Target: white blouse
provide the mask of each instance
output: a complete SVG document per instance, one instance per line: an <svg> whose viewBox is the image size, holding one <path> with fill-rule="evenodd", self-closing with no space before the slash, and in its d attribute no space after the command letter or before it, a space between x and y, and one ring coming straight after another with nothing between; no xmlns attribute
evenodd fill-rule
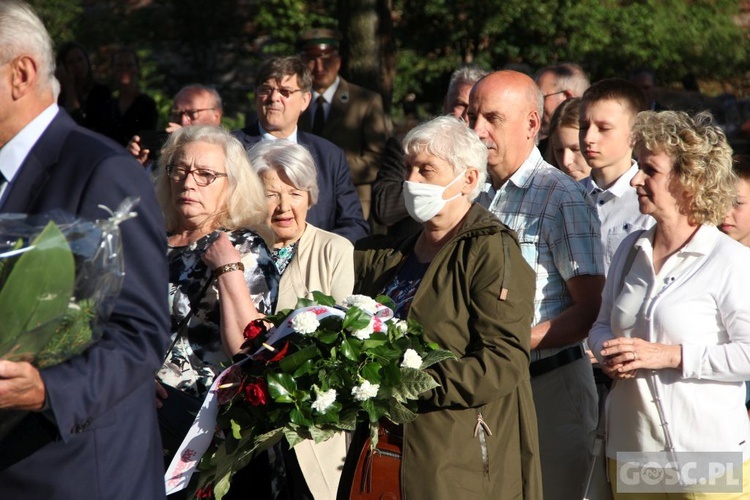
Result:
<svg viewBox="0 0 750 500"><path fill-rule="evenodd" d="M702 226L682 249L668 259L659 274L654 274L652 245L655 228L628 237L617 252L610 268L599 315L589 335L589 344L600 362L603 342L616 337L638 337L650 342L682 345L682 369L639 370L635 379L616 380L606 404L607 432L607 457L616 458L617 451L666 451L666 439L662 424L667 423L675 451L741 451L746 461L750 455L750 426L745 407L745 381L750 379L750 251L712 226ZM620 291L621 276L626 258L633 244L637 247L637 253ZM664 418L662 422L654 399L661 398Z"/></svg>

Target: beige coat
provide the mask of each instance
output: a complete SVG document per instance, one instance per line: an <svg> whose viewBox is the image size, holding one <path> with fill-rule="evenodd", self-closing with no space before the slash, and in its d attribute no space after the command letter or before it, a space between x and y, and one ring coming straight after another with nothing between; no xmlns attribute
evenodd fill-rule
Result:
<svg viewBox="0 0 750 500"><path fill-rule="evenodd" d="M308 223L299 243L295 256L285 270L280 281L277 309L294 308L299 297L312 298L312 291L320 291L335 298L339 302L352 293L354 281L353 258L353 245L343 237L317 228ZM317 444L307 440L300 443L294 448L301 469L309 489L315 499L335 499L342 468L346 454L346 439L344 433L339 433L327 441Z"/></svg>

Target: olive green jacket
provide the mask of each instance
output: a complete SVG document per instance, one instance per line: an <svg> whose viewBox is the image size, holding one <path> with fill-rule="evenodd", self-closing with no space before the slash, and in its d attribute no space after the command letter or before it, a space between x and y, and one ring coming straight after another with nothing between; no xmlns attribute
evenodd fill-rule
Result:
<svg viewBox="0 0 750 500"><path fill-rule="evenodd" d="M413 423L405 425L401 475L403 500L426 499L542 499L536 418L529 377L530 326L533 314L534 274L522 257L515 234L481 206L474 204L468 213L460 230L439 252L428 268L411 304L409 317L423 324L425 338L455 353L458 359L445 361L427 369L442 386L422 395L419 415ZM355 253L355 292L377 296L393 278L401 264L412 251L416 236L393 244L372 239L361 241Z"/></svg>

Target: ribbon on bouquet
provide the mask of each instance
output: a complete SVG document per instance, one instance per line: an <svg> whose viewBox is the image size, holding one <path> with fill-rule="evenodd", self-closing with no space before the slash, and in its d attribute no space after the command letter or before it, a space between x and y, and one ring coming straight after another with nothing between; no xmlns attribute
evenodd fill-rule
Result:
<svg viewBox="0 0 750 500"><path fill-rule="evenodd" d="M168 495L186 488L200 460L209 447L216 431L216 422L219 410L217 395L221 382L227 373L247 362L251 362L260 353L266 348L262 348L251 356L229 367L216 377L192 425L169 466L165 475L165 487ZM292 321L296 315L309 311L315 313L318 321L330 316L345 317L345 311L336 308L325 306L311 306L295 310L276 328L266 341L266 345L273 345L287 336L295 332L292 326ZM378 318L382 320L390 319L392 312L378 310L373 319Z"/></svg>

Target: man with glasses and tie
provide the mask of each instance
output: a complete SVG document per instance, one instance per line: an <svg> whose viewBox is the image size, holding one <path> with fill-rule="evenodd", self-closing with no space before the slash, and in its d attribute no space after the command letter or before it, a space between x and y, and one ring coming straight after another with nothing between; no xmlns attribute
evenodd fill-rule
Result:
<svg viewBox="0 0 750 500"><path fill-rule="evenodd" d="M297 43L301 57L312 75L312 97L310 105L299 120L300 129L327 139L343 149L350 167L351 176L361 202L365 218L369 218L372 195L372 185L377 175L388 134L381 96L377 93L346 81L339 74L342 61L339 51L341 33L330 29L313 29L302 33Z"/></svg>
<svg viewBox="0 0 750 500"><path fill-rule="evenodd" d="M170 121L164 132L159 132L151 136L134 136L127 145L127 149L141 164L145 166L165 141L168 134L183 126L196 125L209 125L220 126L223 112L222 101L219 94L214 88L198 84L192 84L182 88L175 96L172 109L170 113Z"/></svg>
<svg viewBox="0 0 750 500"><path fill-rule="evenodd" d="M325 139L298 129L298 120L311 101L312 78L309 70L299 57L276 57L268 60L260 67L256 79L255 102L258 121L233 134L249 149L262 140L274 140L283 139L301 144L307 148L314 158L318 174L319 196L318 202L309 209L307 220L314 226L340 235L353 242L367 235L369 228L363 216L362 209L355 190L343 150Z"/></svg>

